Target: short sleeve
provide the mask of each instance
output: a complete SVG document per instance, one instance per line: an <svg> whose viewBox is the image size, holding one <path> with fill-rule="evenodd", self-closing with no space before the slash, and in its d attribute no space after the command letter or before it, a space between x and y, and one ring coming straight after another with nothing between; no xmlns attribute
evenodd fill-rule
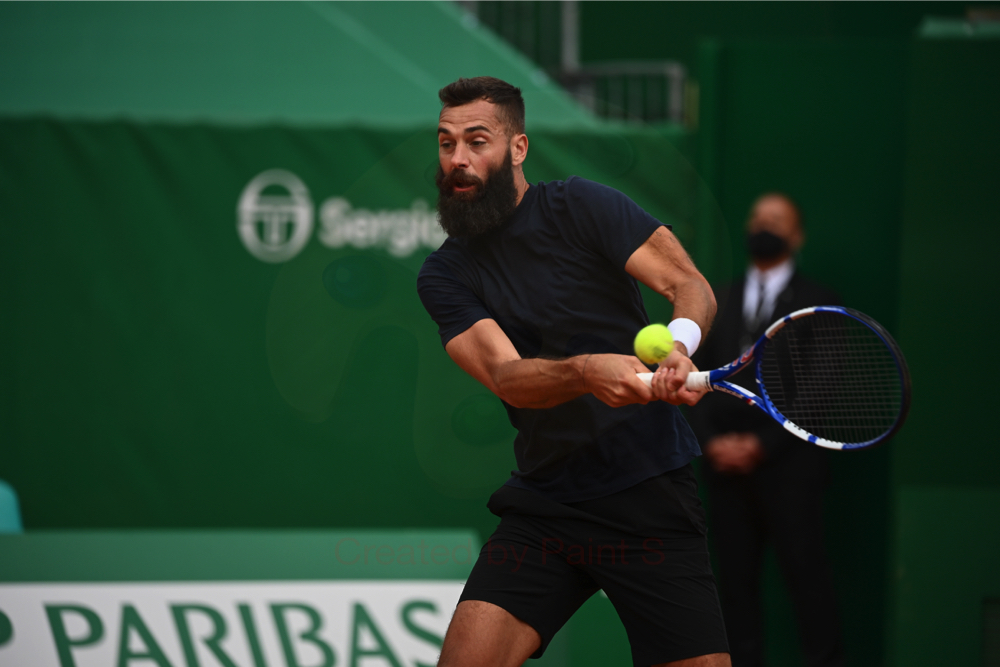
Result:
<svg viewBox="0 0 1000 667"><path fill-rule="evenodd" d="M618 267L623 269L630 256L660 227L666 226L648 213L622 192L601 184L577 177L570 177L565 183L565 202L574 224L567 232L585 247L596 249Z"/></svg>
<svg viewBox="0 0 1000 667"><path fill-rule="evenodd" d="M480 320L493 318L486 307L469 286L458 277L448 262L435 254L431 254L425 261L418 276L417 285L418 294L425 308L437 325L443 346Z"/></svg>

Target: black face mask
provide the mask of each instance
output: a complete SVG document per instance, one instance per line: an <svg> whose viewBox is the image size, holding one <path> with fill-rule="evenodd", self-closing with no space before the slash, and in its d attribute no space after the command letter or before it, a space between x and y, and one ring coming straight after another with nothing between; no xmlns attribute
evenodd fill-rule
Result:
<svg viewBox="0 0 1000 667"><path fill-rule="evenodd" d="M787 252L789 248L788 242L784 239L768 231L761 231L747 235L747 246L751 256L755 259L762 260L771 260L779 257Z"/></svg>

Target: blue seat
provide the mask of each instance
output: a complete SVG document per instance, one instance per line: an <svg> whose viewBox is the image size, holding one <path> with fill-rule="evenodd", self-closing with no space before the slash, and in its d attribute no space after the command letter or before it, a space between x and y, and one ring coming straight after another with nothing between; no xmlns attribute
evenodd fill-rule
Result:
<svg viewBox="0 0 1000 667"><path fill-rule="evenodd" d="M18 498L16 493L10 485L2 480L0 480L0 533L22 533L23 529Z"/></svg>

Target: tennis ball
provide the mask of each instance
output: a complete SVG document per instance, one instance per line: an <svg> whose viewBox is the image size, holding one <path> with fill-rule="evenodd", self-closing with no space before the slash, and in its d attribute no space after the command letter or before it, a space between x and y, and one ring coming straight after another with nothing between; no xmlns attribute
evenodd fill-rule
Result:
<svg viewBox="0 0 1000 667"><path fill-rule="evenodd" d="M666 326L661 324L651 324L640 330L635 339L634 346L636 356L646 364L657 364L666 358L673 349L674 345L672 334Z"/></svg>

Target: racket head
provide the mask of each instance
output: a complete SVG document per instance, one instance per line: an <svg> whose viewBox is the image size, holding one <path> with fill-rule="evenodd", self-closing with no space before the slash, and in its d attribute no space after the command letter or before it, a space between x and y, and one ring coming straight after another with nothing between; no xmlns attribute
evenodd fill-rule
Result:
<svg viewBox="0 0 1000 667"><path fill-rule="evenodd" d="M788 430L800 438L827 448L846 450L867 448L886 442L903 426L910 406L911 382L905 358L892 336L873 319L856 310L834 306L817 306L794 312L771 325L764 337L768 341L757 350L755 371L763 407Z"/></svg>

